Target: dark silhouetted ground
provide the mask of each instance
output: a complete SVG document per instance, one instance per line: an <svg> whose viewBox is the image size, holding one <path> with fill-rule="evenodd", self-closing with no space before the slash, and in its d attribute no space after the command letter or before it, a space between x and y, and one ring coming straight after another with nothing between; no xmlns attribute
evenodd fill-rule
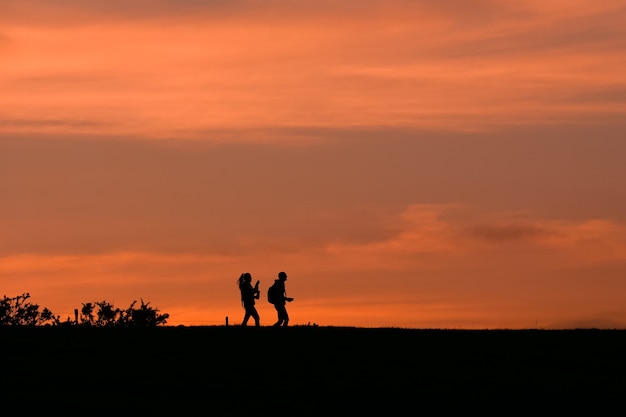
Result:
<svg viewBox="0 0 626 417"><path fill-rule="evenodd" d="M297 416L360 415L447 415L460 413L487 413L493 415L561 415L572 412L602 414L602 410L623 409L623 398L626 392L626 330L446 330L376 329L297 326L287 328L217 327L163 327L151 329L119 329L70 327L0 328L2 347L2 404L30 415L184 416L191 415L282 415Z"/></svg>

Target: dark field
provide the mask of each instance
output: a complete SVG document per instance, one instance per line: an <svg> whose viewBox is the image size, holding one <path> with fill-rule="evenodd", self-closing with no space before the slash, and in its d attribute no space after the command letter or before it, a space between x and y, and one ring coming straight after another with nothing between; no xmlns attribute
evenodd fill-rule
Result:
<svg viewBox="0 0 626 417"><path fill-rule="evenodd" d="M614 407L623 416L626 393L626 330L428 330L315 327L261 328L225 327L164 327L152 329L61 328L49 327L26 328L8 327L0 328L3 361L1 390L4 409L20 410L21 415L106 415L110 416L259 415L447 415L458 412L499 415L536 415L590 412L597 416Z"/></svg>

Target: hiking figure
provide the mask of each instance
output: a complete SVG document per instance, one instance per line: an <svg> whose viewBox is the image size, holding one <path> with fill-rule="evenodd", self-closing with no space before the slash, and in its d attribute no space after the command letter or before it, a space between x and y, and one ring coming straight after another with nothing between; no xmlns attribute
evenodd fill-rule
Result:
<svg viewBox="0 0 626 417"><path fill-rule="evenodd" d="M241 274L240 278L237 280L241 295L241 299L245 312L241 326L246 326L251 316L255 322L255 326L260 326L260 318L255 306L255 300L260 298L259 284L261 282L257 280L254 288L251 283L252 277L250 273L246 272Z"/></svg>
<svg viewBox="0 0 626 417"><path fill-rule="evenodd" d="M290 302L294 299L286 296L285 282L287 279L287 274L284 272L279 272L278 277L274 282L268 291L268 301L273 304L277 312L278 321L272 325L276 327L281 326L288 326L289 318L286 308L286 302Z"/></svg>

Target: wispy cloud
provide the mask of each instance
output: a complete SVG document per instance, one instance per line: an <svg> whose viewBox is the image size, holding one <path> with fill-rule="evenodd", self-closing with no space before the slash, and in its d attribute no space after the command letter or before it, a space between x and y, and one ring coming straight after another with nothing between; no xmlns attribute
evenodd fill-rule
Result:
<svg viewBox="0 0 626 417"><path fill-rule="evenodd" d="M72 120L38 119L2 119L0 122L0 127L13 128L23 128L26 130L42 128L66 128L70 127L74 128L89 127L93 128L98 126L102 127L104 123L91 120Z"/></svg>
<svg viewBox="0 0 626 417"><path fill-rule="evenodd" d="M545 262L544 255L553 259L568 260L563 266L583 265L617 261L626 261L626 226L616 222L600 219L593 219L578 221L567 221L559 219L546 219L520 218L519 214L514 215L519 219L501 220L507 213L493 213L491 221L475 224L476 220L466 215L451 214L465 211L462 206L416 205L407 208L397 226L398 230L386 239L361 245L331 244L327 249L329 253L342 259L351 259L350 264L359 264L368 269L374 264L383 265L393 259L399 264L405 264L407 254L415 255L414 260L420 259L420 255L429 253L443 255L458 259L484 256L487 252L496 257L501 252L507 256L519 250L520 246L537 250L537 262ZM548 249L550 252L539 253Z"/></svg>
<svg viewBox="0 0 626 417"><path fill-rule="evenodd" d="M494 243L498 243L539 237L552 234L554 232L533 224L527 224L509 223L511 224L489 225L482 225L476 226L471 229L471 234Z"/></svg>
<svg viewBox="0 0 626 417"><path fill-rule="evenodd" d="M616 3L579 2L575 8L555 3L528 2L513 4L486 2L459 3L441 8L428 2L370 2L349 3L296 1L262 5L257 2L174 2L168 1L146 2L33 2L3 2L3 14L12 43L2 54L10 58L0 71L5 90L2 117L15 120L31 118L33 112L57 120L92 120L95 125L110 122L91 133L143 135L149 137L198 136L207 129L301 126L336 127L359 126L404 126L451 130L478 130L504 124L545 123L564 120L594 122L599 114L623 112L623 101L614 96L602 99L604 91L623 88L624 8ZM569 101L558 104L559 96Z"/></svg>

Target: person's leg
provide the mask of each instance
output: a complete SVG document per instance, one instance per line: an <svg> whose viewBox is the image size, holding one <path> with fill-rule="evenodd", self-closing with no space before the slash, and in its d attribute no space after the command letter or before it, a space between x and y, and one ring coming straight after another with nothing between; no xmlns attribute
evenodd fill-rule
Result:
<svg viewBox="0 0 626 417"><path fill-rule="evenodd" d="M275 327L280 326L282 323L282 319L281 315L280 306L276 304L274 306L277 312L277 322L272 325Z"/></svg>
<svg viewBox="0 0 626 417"><path fill-rule="evenodd" d="M276 305L277 312L278 316L278 320L275 324L275 326L286 326L289 319L287 313L285 305Z"/></svg>
<svg viewBox="0 0 626 417"><path fill-rule="evenodd" d="M260 326L260 317L255 307L252 307L251 312L251 314L255 322L255 326Z"/></svg>
<svg viewBox="0 0 626 417"><path fill-rule="evenodd" d="M241 325L243 326L247 326L247 324L251 315L249 310L247 307L245 310L245 314Z"/></svg>
<svg viewBox="0 0 626 417"><path fill-rule="evenodd" d="M283 309L283 322L282 326L286 327L287 325L288 327L289 317L288 313L285 306Z"/></svg>

